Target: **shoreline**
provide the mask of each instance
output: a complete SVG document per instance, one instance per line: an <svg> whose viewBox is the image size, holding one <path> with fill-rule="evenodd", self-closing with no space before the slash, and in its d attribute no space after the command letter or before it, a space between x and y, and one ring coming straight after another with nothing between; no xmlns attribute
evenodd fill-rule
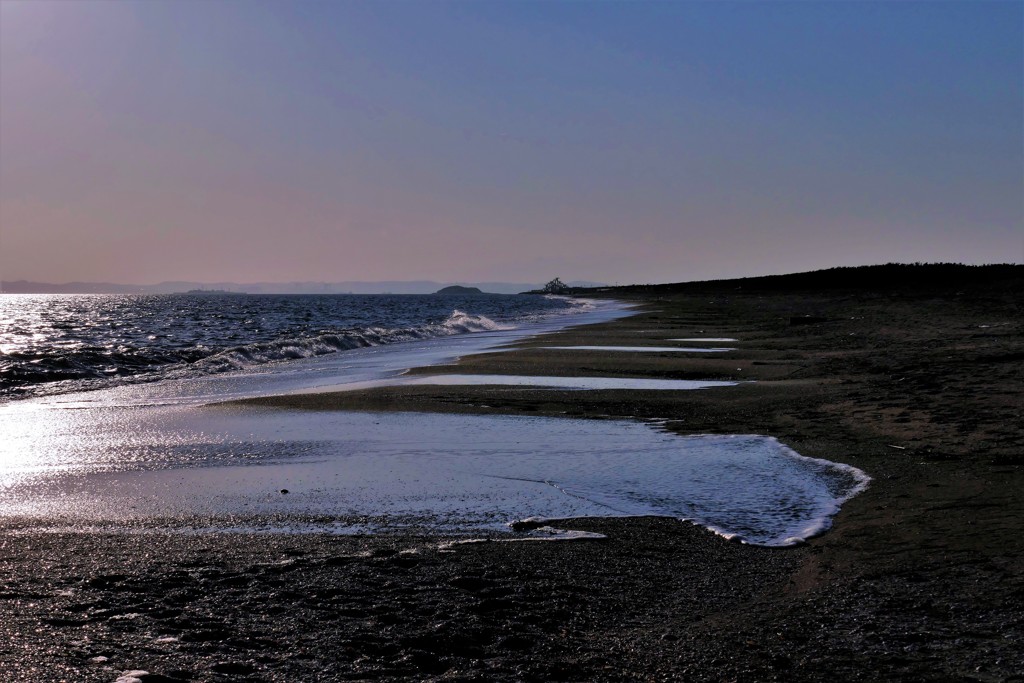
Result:
<svg viewBox="0 0 1024 683"><path fill-rule="evenodd" d="M424 537L169 536L112 538L102 534L0 536L0 566L5 576L0 603L6 637L0 661L16 663L12 680L113 681L122 671L145 670L172 680L601 680L1013 680L1024 668L1024 569L1021 537L1024 438L1020 431L1021 292L971 287L945 292L741 292L712 288L646 301L637 316L520 341L515 350L467 356L456 364L414 371L758 381L694 392L617 390L569 391L518 387L421 385L255 399L216 409L238 410L243 405L322 410L377 410L660 419L677 434L758 433L776 437L799 454L856 466L874 477L870 488L843 505L830 531L795 549L738 546L695 526L658 518L572 519L572 528L606 535L606 540L577 543L479 543L440 552ZM573 352L539 347L553 345L664 345L668 338L736 337L735 351L719 354ZM821 324L790 325L791 316L824 312Z"/></svg>

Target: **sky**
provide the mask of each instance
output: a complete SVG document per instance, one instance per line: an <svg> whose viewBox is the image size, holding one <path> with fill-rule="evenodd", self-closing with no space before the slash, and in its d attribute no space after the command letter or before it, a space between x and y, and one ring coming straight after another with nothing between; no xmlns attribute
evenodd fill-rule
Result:
<svg viewBox="0 0 1024 683"><path fill-rule="evenodd" d="M254 0L0 0L0 279L64 282L436 280L542 282L555 277L624 284L736 277L886 262L1023 262L1024 256L1024 2L493 2Z"/></svg>

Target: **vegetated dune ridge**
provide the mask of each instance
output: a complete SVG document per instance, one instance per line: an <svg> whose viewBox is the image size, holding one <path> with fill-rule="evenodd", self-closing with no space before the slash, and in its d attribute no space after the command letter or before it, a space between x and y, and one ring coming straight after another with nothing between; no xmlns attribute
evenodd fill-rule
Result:
<svg viewBox="0 0 1024 683"><path fill-rule="evenodd" d="M484 543L439 550L437 539L406 536L329 538L306 536L49 534L8 528L0 537L0 665L7 680L111 681L126 670L146 670L142 680L785 680L1019 680L1024 667L1024 571L1021 388L1024 377L1024 266L872 266L770 278L607 289L599 293L644 303L636 317L527 340L514 351L472 356L439 372L758 380L738 386L687 392L600 391L572 392L522 387L407 386L348 393L257 399L256 404L286 408L445 411L663 419L679 433L761 433L775 436L802 454L855 465L874 477L870 488L844 506L831 531L795 549L766 549L730 543L702 529L665 518L571 520L571 528L604 533L608 540L559 543ZM665 345L668 338L734 337L736 350L718 354L572 352L543 345Z"/></svg>

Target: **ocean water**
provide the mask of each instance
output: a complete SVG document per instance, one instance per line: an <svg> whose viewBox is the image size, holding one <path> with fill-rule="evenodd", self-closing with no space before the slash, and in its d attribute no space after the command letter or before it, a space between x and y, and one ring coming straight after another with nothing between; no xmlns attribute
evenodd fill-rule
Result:
<svg viewBox="0 0 1024 683"><path fill-rule="evenodd" d="M281 361L320 356L362 348L485 331L511 329L593 309L595 303L574 299L521 295L492 295L459 297L428 295L249 295L185 294L177 295L0 295L0 399L77 391L172 378L195 377L257 367Z"/></svg>
<svg viewBox="0 0 1024 683"><path fill-rule="evenodd" d="M239 297L14 297L0 297L4 309L0 337L7 400L0 400L0 522L4 528L244 530L305 533L376 533L393 531L522 537L508 526L519 519L652 514L691 520L720 534L763 545L788 545L826 530L840 504L866 486L867 475L845 465L803 458L768 436L678 437L650 424L619 420L592 421L413 414L323 413L226 408L217 403L233 398L396 384L489 383L595 389L693 390L732 383L610 378L545 378L402 375L407 368L446 363L468 354L499 350L520 339L573 325L601 322L631 314L621 303L534 297Z"/></svg>

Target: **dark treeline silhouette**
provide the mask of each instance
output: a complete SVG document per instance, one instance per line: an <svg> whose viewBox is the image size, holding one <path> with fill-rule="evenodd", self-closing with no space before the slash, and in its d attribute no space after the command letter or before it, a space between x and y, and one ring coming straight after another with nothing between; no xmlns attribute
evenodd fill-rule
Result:
<svg viewBox="0 0 1024 683"><path fill-rule="evenodd" d="M668 294L678 292L709 290L778 291L823 290L899 290L944 289L983 284L1012 287L1024 285L1024 265L1012 264L968 265L953 263L918 263L910 264L888 263L890 264L849 267L841 267L798 273L744 278L659 284L633 285L592 290L572 289L571 293L606 292L620 294Z"/></svg>

